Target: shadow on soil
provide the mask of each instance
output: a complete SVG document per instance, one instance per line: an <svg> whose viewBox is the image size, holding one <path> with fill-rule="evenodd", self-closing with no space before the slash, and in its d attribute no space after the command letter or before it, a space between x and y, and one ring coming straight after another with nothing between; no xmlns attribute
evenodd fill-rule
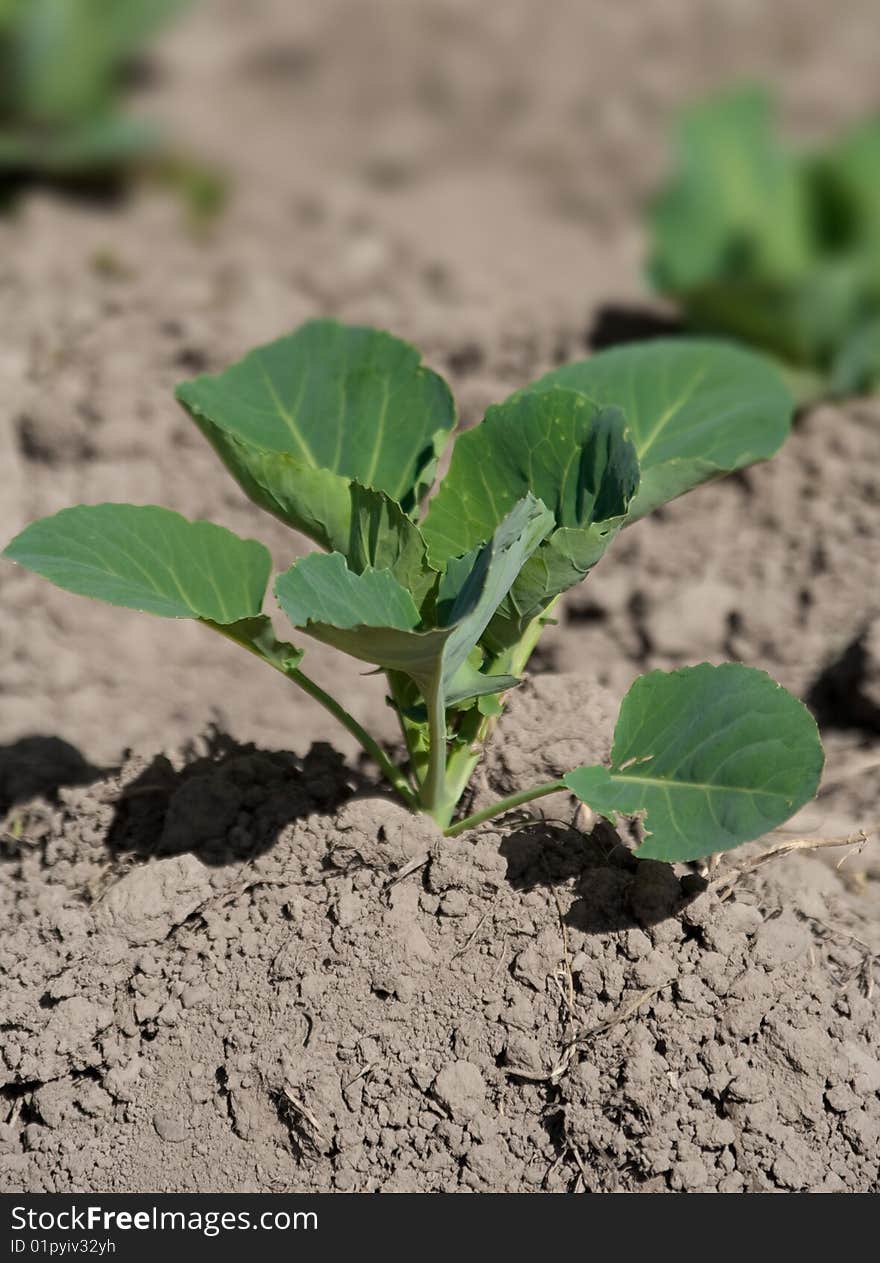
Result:
<svg viewBox="0 0 880 1263"><path fill-rule="evenodd" d="M865 734L880 734L880 705L877 686L878 674L877 647L870 623L843 650L837 658L828 664L815 680L805 700L821 727L842 730L862 730Z"/></svg>
<svg viewBox="0 0 880 1263"><path fill-rule="evenodd" d="M32 735L0 747L0 818L17 805L40 795L53 801L61 788L92 784L108 774L111 769L97 767L87 761L77 748L57 736Z"/></svg>
<svg viewBox="0 0 880 1263"><path fill-rule="evenodd" d="M183 751L184 766L178 771L164 755L158 755L117 794L110 783L100 785L95 796L71 805L76 814L97 816L105 802L114 803L113 818L106 832L106 845L114 858L146 859L190 852L210 866L251 859L269 850L287 825L314 812L331 813L355 792L375 788L374 783L326 743L315 743L303 759L284 751L268 751L242 744L215 727ZM74 746L58 737L30 736L0 748L0 819L36 798L57 804L60 789L95 785L115 775L120 769L94 766ZM13 859L20 852L14 817L10 817L1 858Z"/></svg>
<svg viewBox="0 0 880 1263"><path fill-rule="evenodd" d="M115 858L127 855L143 859L191 852L206 864L219 865L251 859L270 850L286 825L315 812L330 813L354 793L373 784L327 743L315 743L303 759L283 751L266 751L252 745L242 745L215 727L204 736L198 746L184 751L186 764L179 772L160 754L120 793L106 842Z"/></svg>
<svg viewBox="0 0 880 1263"><path fill-rule="evenodd" d="M507 878L514 889L527 891L539 886L551 888L573 881L578 896L565 917L566 924L585 934L601 934L650 926L677 914L705 888L705 882L691 874L681 880L670 864L636 858L609 823L600 820L589 835L569 826L547 822L526 825L506 835L499 848L507 863Z"/></svg>
<svg viewBox="0 0 880 1263"><path fill-rule="evenodd" d="M647 306L607 304L599 309L595 320L587 335L587 347L593 352L637 341L682 335L686 332L685 325L674 316L662 313Z"/></svg>
<svg viewBox="0 0 880 1263"><path fill-rule="evenodd" d="M287 825L315 813L331 815L354 794L376 792L375 780L353 767L328 743L315 743L304 757L242 744L215 726L183 751L184 765L177 770L164 755L158 755L114 797L112 788L101 786L95 799L72 805L72 810L96 814L108 800L115 805L105 841L113 858L147 859L190 853L212 867L249 860L269 851ZM588 835L562 821L538 821L513 828L503 839L499 849L507 864L507 880L515 891L573 883L578 897L566 916L566 923L586 934L641 928L677 914L704 886L692 874L682 882L670 865L647 860L639 861L610 824L600 820ZM91 765L76 748L59 738L34 736L0 748L0 815L36 796L54 800L62 788L93 785L118 771Z"/></svg>
<svg viewBox="0 0 880 1263"><path fill-rule="evenodd" d="M65 176L60 174L49 175L38 171L23 170L19 172L6 173L0 179L0 215L14 215L22 198L27 194L37 189L48 189L58 196L78 206L100 210L115 210L122 206L131 189L132 180L131 173L107 171L90 174Z"/></svg>

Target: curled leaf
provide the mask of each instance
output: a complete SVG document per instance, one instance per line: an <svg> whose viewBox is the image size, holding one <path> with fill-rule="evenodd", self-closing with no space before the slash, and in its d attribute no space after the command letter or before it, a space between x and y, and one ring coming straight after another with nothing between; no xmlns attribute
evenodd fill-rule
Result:
<svg viewBox="0 0 880 1263"><path fill-rule="evenodd" d="M488 537L506 512L525 494L537 496L553 515L553 528L528 560L492 621L485 642L496 653L516 642L528 624L561 592L581 580L603 554L625 518L639 478L638 464L620 412L612 408L603 408L573 389L554 388L541 393L524 392L488 411L483 423L458 437L449 470L421 526L432 562L440 566Z"/></svg>
<svg viewBox="0 0 880 1263"><path fill-rule="evenodd" d="M688 338L655 340L615 348L551 372L530 387L529 391L551 391L561 386L574 389L603 407L615 406L621 410L638 459L641 479L627 517L630 522L704 481L774 455L789 433L794 401L779 371L765 357L721 341Z"/></svg>
<svg viewBox="0 0 880 1263"><path fill-rule="evenodd" d="M350 522L349 482L381 492L412 515L433 481L437 460L455 423L455 407L447 385L438 375L422 365L417 349L385 332L314 319L291 334L251 351L241 361L216 376L204 375L178 386L176 394L250 498L327 549L344 550Z"/></svg>
<svg viewBox="0 0 880 1263"><path fill-rule="evenodd" d="M368 570L353 575L341 554L313 554L297 562L275 582L279 604L294 624L310 634L351 654L388 670L402 672L415 681L425 698L439 688L444 698L463 700L461 671L487 625L526 561L552 525L550 515L540 502L528 495L515 505L494 532L489 542L448 565L439 585L435 626L424 626L414 601L389 570Z"/></svg>

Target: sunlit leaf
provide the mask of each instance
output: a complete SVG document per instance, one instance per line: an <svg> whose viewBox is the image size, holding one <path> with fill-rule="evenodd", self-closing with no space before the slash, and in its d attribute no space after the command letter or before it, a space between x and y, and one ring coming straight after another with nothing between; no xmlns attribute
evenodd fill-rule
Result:
<svg viewBox="0 0 880 1263"><path fill-rule="evenodd" d="M366 570L360 575L353 574L340 554L313 554L297 562L276 581L276 592L281 607L296 627L361 659L409 676L426 696L439 688L444 697L526 560L552 525L546 508L529 495L514 506L494 532L490 541L461 562L449 567L442 580L437 603L438 623L432 627L421 626L419 612L412 598L388 570Z"/></svg>
<svg viewBox="0 0 880 1263"><path fill-rule="evenodd" d="M779 826L815 795L824 759L815 722L805 707L762 671L731 663L715 666L705 664L670 672L655 671L637 679L622 703L614 738L610 770L600 766L582 766L563 778L568 787L595 811L613 820L619 815L642 815L645 839L636 853L642 857L673 861L691 860L738 846Z"/></svg>
<svg viewBox="0 0 880 1263"><path fill-rule="evenodd" d="M255 541L242 539L226 529L203 521L192 522L166 508L118 504L72 507L28 525L6 548L3 555L68 591L169 618L201 618L222 625L259 615L272 564L267 548Z"/></svg>
<svg viewBox="0 0 880 1263"><path fill-rule="evenodd" d="M794 401L780 373L766 358L722 341L690 339L660 339L615 348L555 370L528 388L533 392L565 387L576 390L603 407L615 406L621 410L638 458L642 481L628 513L632 521L703 481L774 455L789 433Z"/></svg>
<svg viewBox="0 0 880 1263"><path fill-rule="evenodd" d="M506 512L528 492L538 497L553 515L554 529L528 561L491 625L488 643L498 650L518 639L526 625L561 592L581 580L602 555L624 519L638 481L638 465L619 410L602 408L572 389L555 389L540 393L522 392L504 404L489 409L483 423L458 437L448 472L431 503L422 527L431 560L439 565L469 550L488 537Z"/></svg>
<svg viewBox="0 0 880 1263"><path fill-rule="evenodd" d="M219 376L205 375L178 386L177 395L250 498L326 548L344 551L350 519L349 482L383 492L411 515L433 480L437 459L455 423L455 409L448 387L438 375L421 365L418 352L408 344L382 331L342 325L332 320L314 320L289 335L253 351Z"/></svg>

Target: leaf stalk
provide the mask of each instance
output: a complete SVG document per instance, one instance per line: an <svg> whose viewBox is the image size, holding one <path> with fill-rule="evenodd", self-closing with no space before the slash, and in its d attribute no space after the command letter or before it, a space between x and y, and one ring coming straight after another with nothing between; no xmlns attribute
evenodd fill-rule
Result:
<svg viewBox="0 0 880 1263"><path fill-rule="evenodd" d="M555 780L545 784L515 793L455 823L444 830L444 837L454 837L526 803L566 789L565 781Z"/></svg>
<svg viewBox="0 0 880 1263"><path fill-rule="evenodd" d="M455 800L449 802L447 790L447 733L443 691L438 678L426 698L427 703L430 744L428 770L420 793L420 802L423 809L444 829L448 824L455 807Z"/></svg>
<svg viewBox="0 0 880 1263"><path fill-rule="evenodd" d="M391 760L378 743L349 712L318 684L297 667L282 667L260 652L258 648L235 635L230 627L202 620L203 624L231 640L277 671L310 696L332 715L355 739L379 767L384 776L411 810L417 810L417 802L403 773Z"/></svg>

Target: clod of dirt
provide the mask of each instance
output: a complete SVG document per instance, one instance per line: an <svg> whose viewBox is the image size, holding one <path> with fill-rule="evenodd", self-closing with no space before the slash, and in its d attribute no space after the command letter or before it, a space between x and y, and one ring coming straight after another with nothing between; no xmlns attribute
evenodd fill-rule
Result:
<svg viewBox="0 0 880 1263"><path fill-rule="evenodd" d="M436 1098L454 1120L465 1124L479 1113L486 1101L487 1091L485 1080L478 1066L467 1060L456 1060L445 1065L438 1074L434 1082L433 1089Z"/></svg>
<svg viewBox="0 0 880 1263"><path fill-rule="evenodd" d="M303 761L226 746L211 759L163 765L161 806L125 815L125 848L110 844L116 813L144 800L124 794L162 770L137 761L112 778L18 808L23 832L7 856L0 908L6 929L0 953L5 1012L0 1040L0 1186L6 1190L562 1190L573 1189L876 1190L880 1150L880 1034L874 978L880 946L876 882L849 890L835 871L802 855L739 881L735 898L723 904L692 875L635 858L606 825L586 837L562 821L504 822L451 841L386 798L350 794L354 780L325 747ZM538 677L513 696L489 758L487 793L501 793L513 774L534 780L555 765L560 739L594 759L609 743L610 700L579 677ZM194 851L164 852L164 816L191 820ZM240 806L232 823L215 812L220 783L234 784ZM204 851L196 803L225 834Z"/></svg>

